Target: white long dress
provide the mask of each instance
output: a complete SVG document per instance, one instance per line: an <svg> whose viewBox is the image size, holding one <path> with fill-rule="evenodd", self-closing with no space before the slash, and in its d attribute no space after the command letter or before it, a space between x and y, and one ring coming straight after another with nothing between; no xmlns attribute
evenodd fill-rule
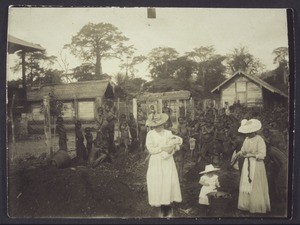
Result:
<svg viewBox="0 0 300 225"><path fill-rule="evenodd" d="M271 210L270 203L269 193L268 188L268 182L265 168L264 159L266 155L266 145L262 137L258 135L252 138L246 138L243 144L241 151L248 156L254 156L250 158L245 158L241 173L240 185L239 190L238 209L248 211L252 213L265 213Z"/></svg>
<svg viewBox="0 0 300 225"><path fill-rule="evenodd" d="M170 154L162 151L162 147L167 147L169 142L174 136L171 131L165 130L159 132L152 130L148 132L146 139L146 146L148 150L151 155L149 161L147 173L147 179L148 201L151 206L155 206L168 205L173 202L181 202L182 198L177 170L173 157L174 152ZM181 137L175 136L179 139Z"/></svg>

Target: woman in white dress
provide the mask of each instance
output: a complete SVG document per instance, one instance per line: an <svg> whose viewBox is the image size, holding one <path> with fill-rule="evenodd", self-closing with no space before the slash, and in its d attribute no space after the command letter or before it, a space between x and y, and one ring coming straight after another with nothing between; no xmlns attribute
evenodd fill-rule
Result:
<svg viewBox="0 0 300 225"><path fill-rule="evenodd" d="M168 119L168 115L164 113L160 114L155 114L155 116L147 120L146 125L147 126L154 128L148 132L146 139L146 146L150 154L149 163L147 173L147 180L148 200L150 205L154 207L161 207L161 215L165 217L173 215L172 214L171 202L181 202L182 198L177 170L173 157L174 152L180 149L180 145L182 144L182 140L180 137L173 135L171 131L164 129L164 123L166 123Z"/></svg>
<svg viewBox="0 0 300 225"><path fill-rule="evenodd" d="M266 156L266 145L264 139L259 135L256 132L260 130L262 126L261 122L256 119L251 119L249 120L242 120L241 125L238 131L247 135L246 136L241 151L237 152L237 157L243 157L245 158L242 169L241 174L239 190L238 209L251 212L249 213L265 213L271 210L270 203L269 193L268 188L268 182L265 167L264 161L263 161Z"/></svg>

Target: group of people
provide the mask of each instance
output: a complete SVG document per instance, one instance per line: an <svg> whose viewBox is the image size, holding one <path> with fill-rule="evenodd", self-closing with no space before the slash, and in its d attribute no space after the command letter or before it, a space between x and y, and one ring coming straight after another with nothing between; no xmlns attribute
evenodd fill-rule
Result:
<svg viewBox="0 0 300 225"><path fill-rule="evenodd" d="M180 148L184 140L163 127L167 120L169 115L162 113L148 119L146 124L152 128L147 134L146 141L146 147L151 155L149 161L147 176L147 185L149 205L156 207L160 207L160 214L164 217L172 216L172 211L171 204L174 202L181 202L182 198L181 193L177 169L173 156L177 151L181 151ZM263 138L256 133L261 129L261 123L258 119L242 120L238 133L247 134L241 149L236 157L245 157L242 169L241 174L238 205L238 209L248 211L251 213L265 213L271 210L268 188L268 184L264 161L266 154L266 145ZM199 204L210 205L206 194L216 191L220 185L218 181L218 176L212 173L217 170L212 164L208 164L200 174L204 174L198 182L203 186L199 195Z"/></svg>
<svg viewBox="0 0 300 225"><path fill-rule="evenodd" d="M147 173L147 179L148 201L151 206L160 207L160 215L164 217L172 216L172 202L182 202L180 179L183 175L184 163L188 155L197 163L203 165L199 182L202 187L199 196L199 204L207 206L209 202L206 194L216 191L220 186L217 175L220 165L227 162L232 166L237 163L240 171L240 181L238 205L238 209L252 213L266 213L271 210L268 184L269 180L265 166L266 157L271 157L274 162L285 168L287 163L280 154L287 154L287 135L288 131L287 112L282 106L278 105L271 112L264 109L246 108L238 102L229 107L226 103L224 108L217 110L212 103L204 111L202 106L196 104L193 113L180 113L178 120L178 126L175 131L170 117L171 111L165 104L161 113L157 113L153 106L149 111L148 115L138 103L136 120L131 112L128 118L123 113L120 117L118 127L120 134L119 144L123 145L126 153L136 142L136 147L142 151L149 151L149 161ZM76 122L75 127L77 156L88 161L95 166L104 160L110 159L110 150L116 143L115 130L116 117L112 107L106 106L98 108L97 120L96 137L94 138L91 132L91 128L86 128L84 136L80 120ZM62 119L60 116L57 120L57 132L59 136L59 145L62 150L67 150L66 135ZM271 151L267 146L272 146L280 151ZM282 175L287 171L279 170ZM83 143L86 138L86 147Z"/></svg>
<svg viewBox="0 0 300 225"><path fill-rule="evenodd" d="M108 105L103 106L105 107L99 107L97 111L96 130L96 137L94 138L91 127L82 128L82 124L80 120L75 121L75 141L76 157L80 160L88 161L92 166L96 166L100 163L105 160L111 161L110 153L114 146L114 135L115 117L115 113L113 112L113 108ZM59 116L56 122L56 131L58 135L59 139L59 150L68 151L67 144L67 132L65 128L63 118Z"/></svg>
<svg viewBox="0 0 300 225"><path fill-rule="evenodd" d="M237 208L243 211L247 211L251 213L256 213L263 214L271 211L268 178L265 163L267 157L273 157L273 162L284 160L282 154L276 155L279 151L284 154L287 150L287 139L284 137L288 129L287 118L287 113L282 106L276 106L271 113L260 109L246 108L237 102L232 106L218 110L211 105L205 111L200 108L196 108L194 118L179 117L179 125L177 131L172 133L166 124L169 118L168 114L164 113L148 117L145 124L151 128L146 137L146 147L150 154L149 164L147 174L148 199L151 206L160 206L161 212L161 216L172 216L172 210L171 206L173 202L181 202L182 198L180 189L178 173L182 170L182 164L176 164L176 159L178 155L184 161L186 151L196 149L195 155L192 155L197 163L201 163L205 169L200 173L202 175L199 182L202 187L199 196L199 204L204 205L209 205L207 193L216 191L220 185L217 174L218 166L227 159L232 166L235 162L239 162L240 178L239 195ZM270 129L277 130L279 136L275 138L265 131ZM175 144L169 142L173 138L181 140ZM191 140L195 142L194 147L191 147ZM271 150L267 150L267 146L272 146ZM280 165L283 171L286 165ZM276 154L272 151L276 148ZM234 157L232 157L234 149L235 151ZM284 179L282 183L288 183ZM286 177L284 171L282 175Z"/></svg>

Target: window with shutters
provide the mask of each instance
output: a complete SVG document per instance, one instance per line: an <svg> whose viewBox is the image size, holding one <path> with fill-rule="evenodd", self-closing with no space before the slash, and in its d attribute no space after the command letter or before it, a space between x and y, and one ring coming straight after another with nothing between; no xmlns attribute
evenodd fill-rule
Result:
<svg viewBox="0 0 300 225"><path fill-rule="evenodd" d="M78 116L80 120L93 120L95 118L94 113L94 101L82 101L78 102Z"/></svg>
<svg viewBox="0 0 300 225"><path fill-rule="evenodd" d="M42 111L41 110L41 104L32 104L32 119L37 121L44 120L44 115Z"/></svg>

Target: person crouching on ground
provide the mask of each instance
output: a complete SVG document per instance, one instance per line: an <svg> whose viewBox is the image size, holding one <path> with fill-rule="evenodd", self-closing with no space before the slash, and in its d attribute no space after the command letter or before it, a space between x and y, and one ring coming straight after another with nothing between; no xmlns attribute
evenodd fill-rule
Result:
<svg viewBox="0 0 300 225"><path fill-rule="evenodd" d="M181 191L179 181L178 174L174 160L173 155L175 151L179 150L183 140L180 137L173 135L171 131L164 129L164 125L168 120L168 115L164 113L160 114L157 114L153 117L148 119L145 125L154 128L148 132L146 139L146 146L150 154L149 163L147 173L147 180L148 200L150 205L154 207L160 207L161 213L160 215L164 217L168 217L172 216L172 211L171 202L181 202L182 200Z"/></svg>
<svg viewBox="0 0 300 225"><path fill-rule="evenodd" d="M239 190L238 209L251 212L249 213L265 213L271 210L270 203L269 193L268 188L268 183L264 161L264 159L266 156L266 145L264 139L256 133L261 129L262 125L260 121L256 119L252 119L248 120L242 120L240 128L239 127L238 132L245 134L247 136L240 151L237 153L236 157L243 157L245 158L242 169L241 174Z"/></svg>
<svg viewBox="0 0 300 225"><path fill-rule="evenodd" d="M207 194L213 192L217 192L217 188L221 187L220 186L218 178L218 176L215 172L219 170L219 168L216 168L211 164L205 166L205 170L199 173L199 174L203 174L200 179L199 182L202 186L202 187L199 194L199 204L203 206L204 206L206 215L208 214L209 208L209 200Z"/></svg>

